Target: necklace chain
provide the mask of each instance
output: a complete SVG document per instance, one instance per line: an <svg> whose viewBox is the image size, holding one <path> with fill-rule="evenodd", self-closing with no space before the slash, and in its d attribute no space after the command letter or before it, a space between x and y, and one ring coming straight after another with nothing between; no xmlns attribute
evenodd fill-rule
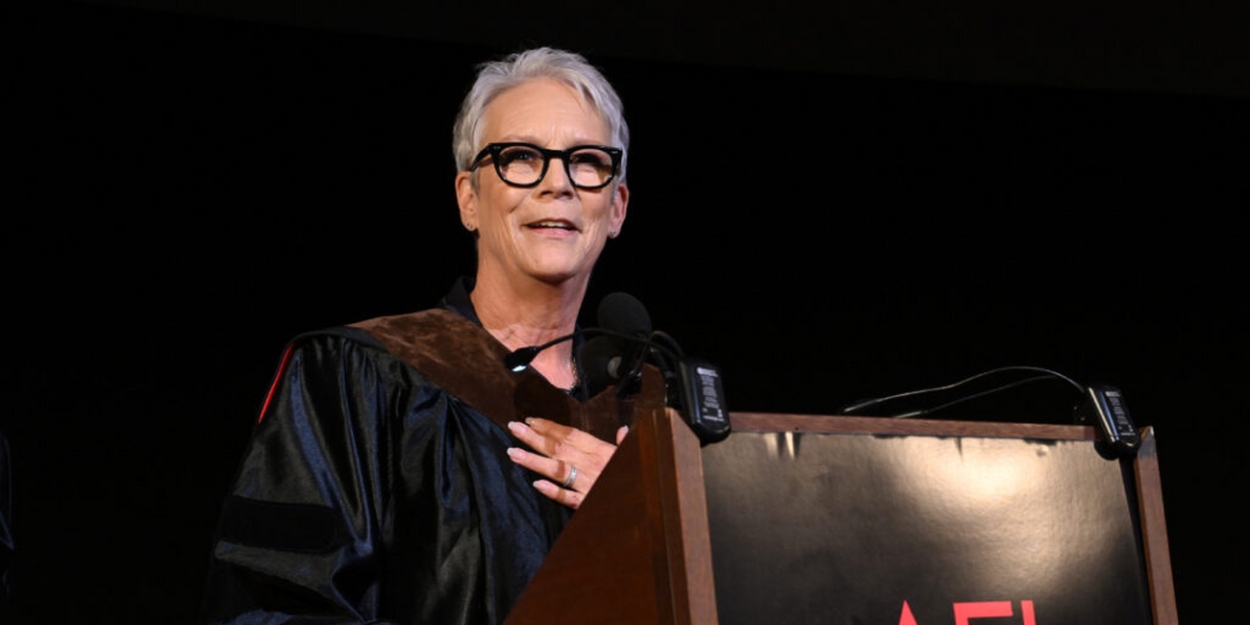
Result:
<svg viewBox="0 0 1250 625"><path fill-rule="evenodd" d="M573 378L573 381L571 385L568 389L570 392L578 387L580 383L580 374L578 365L576 360L575 353L570 353L570 366Z"/></svg>

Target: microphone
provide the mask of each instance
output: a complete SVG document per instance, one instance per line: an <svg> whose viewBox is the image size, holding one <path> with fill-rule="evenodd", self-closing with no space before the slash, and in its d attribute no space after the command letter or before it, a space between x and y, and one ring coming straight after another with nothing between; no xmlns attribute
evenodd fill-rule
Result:
<svg viewBox="0 0 1250 625"><path fill-rule="evenodd" d="M642 303L636 298L624 292L613 292L604 297L597 310L597 316L600 327L619 334L607 337L592 353L598 359L598 352L609 354L609 346L603 343L611 342L611 352L604 364L611 369L599 369L597 363L595 373L590 375L607 374L613 383L617 384L617 395L622 398L637 393L640 385L642 367L650 350L649 336L653 333L650 317ZM628 363L622 370L621 365Z"/></svg>
<svg viewBox="0 0 1250 625"><path fill-rule="evenodd" d="M519 373L525 370L539 353L556 344L582 336L597 334L602 335L590 340L583 346L582 357L582 367L587 369L586 350L593 342L595 346L592 356L594 360L587 372L587 377L601 388L619 379L623 375L619 372L621 359L612 337L619 334L610 330L592 327L578 330L574 332L551 340L541 344L522 347L508 353L503 360L503 364L514 373ZM624 335L618 335L619 339L630 339L634 338ZM606 379L601 371L609 371Z"/></svg>
<svg viewBox="0 0 1250 625"><path fill-rule="evenodd" d="M632 336L638 336L645 337L652 332L652 326L649 314L638 299L624 292L613 292L603 298L597 310L597 317L599 325L604 328Z"/></svg>
<svg viewBox="0 0 1250 625"><path fill-rule="evenodd" d="M509 370L518 373L525 370L538 354L549 347L582 335L593 334L606 335L590 340L583 350L591 343L597 343L593 351L597 361L603 361L605 368L609 359L615 358L614 367L619 367L620 360L628 350L629 343L651 334L651 324L649 316L640 302L633 296L620 292L607 295L601 302L598 308L599 328L587 328L553 339L542 344L523 347L508 353L503 362ZM623 375L612 373L608 375L613 381L621 379ZM600 374L597 366L594 373Z"/></svg>
<svg viewBox="0 0 1250 625"><path fill-rule="evenodd" d="M587 379L588 391L615 384L618 397L623 397L639 391L642 369L647 361L654 360L664 378L666 387L666 405L678 409L703 445L722 440L728 436L731 430L719 369L707 361L687 358L673 339L665 333L652 330L650 318L642 304L633 296L618 292L604 297L598 309L599 327L582 329L539 345L527 346L510 352L504 359L504 364L513 372L523 371L540 352L556 344L580 336L597 334L582 346L581 363Z"/></svg>
<svg viewBox="0 0 1250 625"><path fill-rule="evenodd" d="M524 371L539 353L556 344L582 336L596 334L600 336L590 340L582 347L581 364L587 378L589 395L595 395L599 389L616 383L618 396L624 397L638 390L645 349L636 347L635 343L652 332L650 318L641 302L627 293L613 292L602 299L597 310L600 327L584 328L541 344L518 348L504 357L504 365L515 374Z"/></svg>
<svg viewBox="0 0 1250 625"><path fill-rule="evenodd" d="M583 348L589 376L605 376L605 384L618 383L617 389L620 396L637 391L643 365L649 360L654 360L666 380L666 404L681 411L687 422L703 445L722 440L728 436L731 430L719 369L709 362L686 357L675 340L664 332L652 330L650 318L641 302L626 293L616 292L604 297L598 311L599 325L615 332L611 335L590 340Z"/></svg>
<svg viewBox="0 0 1250 625"><path fill-rule="evenodd" d="M608 336L598 336L587 341L582 349L581 356L582 365L590 388L602 388L619 383L628 373L628 369L624 364L625 357L616 340Z"/></svg>

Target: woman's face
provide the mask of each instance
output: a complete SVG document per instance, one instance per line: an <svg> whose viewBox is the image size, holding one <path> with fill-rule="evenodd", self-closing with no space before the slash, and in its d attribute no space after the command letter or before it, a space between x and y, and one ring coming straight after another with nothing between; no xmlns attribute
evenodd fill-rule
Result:
<svg viewBox="0 0 1250 625"><path fill-rule="evenodd" d="M598 190L579 189L570 184L563 161L553 158L542 181L530 188L513 187L501 180L489 158L477 168L477 186L474 190L469 172L460 172L455 180L462 221L479 229L478 270L512 281L529 278L555 285L576 278L587 279L611 231L619 231L625 217L628 195L626 185L613 183ZM488 106L483 117L482 146L499 142L525 142L549 149L564 149L579 145L612 145L607 126L596 112L584 104L571 88L549 79L537 79L522 84L497 96Z"/></svg>

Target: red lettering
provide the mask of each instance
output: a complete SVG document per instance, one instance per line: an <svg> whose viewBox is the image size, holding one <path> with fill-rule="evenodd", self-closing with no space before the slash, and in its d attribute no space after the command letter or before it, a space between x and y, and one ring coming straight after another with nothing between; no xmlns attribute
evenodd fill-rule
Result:
<svg viewBox="0 0 1250 625"><path fill-rule="evenodd" d="M904 600L902 608L902 612L900 616L899 625L917 625L916 621L906 600Z"/></svg>
<svg viewBox="0 0 1250 625"><path fill-rule="evenodd" d="M998 601L996 602L962 602L953 604L956 625L970 625L969 620L976 618L983 618L1013 616L1011 601Z"/></svg>
<svg viewBox="0 0 1250 625"><path fill-rule="evenodd" d="M1023 621L1023 625L1036 625L1035 619L1033 602L1030 600L1024 600L1021 602Z"/></svg>
<svg viewBox="0 0 1250 625"><path fill-rule="evenodd" d="M1012 605L1010 601L994 601L992 602L958 602L952 604L956 625L971 625L970 620L980 618L989 618L1013 616ZM1033 600L1021 600L1022 625L1036 625L1034 606ZM898 625L918 625L908 602L904 600Z"/></svg>

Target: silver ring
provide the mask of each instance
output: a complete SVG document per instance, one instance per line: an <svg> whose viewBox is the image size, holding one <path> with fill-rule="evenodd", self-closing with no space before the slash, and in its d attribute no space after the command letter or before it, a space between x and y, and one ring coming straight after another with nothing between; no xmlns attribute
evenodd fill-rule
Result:
<svg viewBox="0 0 1250 625"><path fill-rule="evenodd" d="M561 486L565 489L570 489L574 482L578 473L577 467L570 464L570 472L568 477Z"/></svg>

